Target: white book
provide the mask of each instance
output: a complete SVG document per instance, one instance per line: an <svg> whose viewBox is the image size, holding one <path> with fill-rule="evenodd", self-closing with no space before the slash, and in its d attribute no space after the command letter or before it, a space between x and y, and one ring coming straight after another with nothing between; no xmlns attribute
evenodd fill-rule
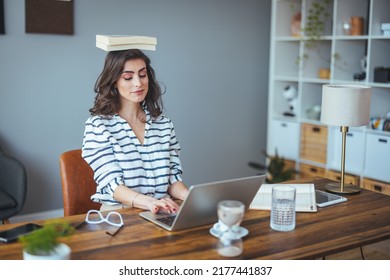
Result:
<svg viewBox="0 0 390 280"><path fill-rule="evenodd" d="M96 43L96 47L106 51L115 51L132 49L149 50L154 51L156 50L156 46L155 45L145 44L132 44L112 45L108 45L97 41Z"/></svg>
<svg viewBox="0 0 390 280"><path fill-rule="evenodd" d="M96 35L96 42L100 42L105 44L108 45L117 45L136 44L140 44L157 45L157 40L155 37L143 36L138 36L118 35Z"/></svg>
<svg viewBox="0 0 390 280"><path fill-rule="evenodd" d="M296 188L296 212L317 212L317 209L314 184L288 184ZM258 192L255 196L250 206L250 209L267 210L271 210L272 196L272 187L281 184L262 184Z"/></svg>
<svg viewBox="0 0 390 280"><path fill-rule="evenodd" d="M390 28L390 23L381 23L381 29L384 30L389 30Z"/></svg>

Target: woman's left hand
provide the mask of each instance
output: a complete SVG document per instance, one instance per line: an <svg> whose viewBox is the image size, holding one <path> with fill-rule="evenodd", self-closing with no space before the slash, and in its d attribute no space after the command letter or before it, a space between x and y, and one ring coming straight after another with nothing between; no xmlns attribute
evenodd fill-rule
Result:
<svg viewBox="0 0 390 280"><path fill-rule="evenodd" d="M170 198L168 197L164 197L166 198L162 198L153 202L153 209L150 210L154 213L159 213L157 212L164 213L169 213L167 214L175 213L177 212L180 206Z"/></svg>

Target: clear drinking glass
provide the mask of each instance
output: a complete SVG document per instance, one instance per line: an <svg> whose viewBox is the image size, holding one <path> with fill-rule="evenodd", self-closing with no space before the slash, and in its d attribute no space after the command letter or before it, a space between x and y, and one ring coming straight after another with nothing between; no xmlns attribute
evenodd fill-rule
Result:
<svg viewBox="0 0 390 280"><path fill-rule="evenodd" d="M218 203L218 218L223 224L227 226L227 229L221 233L219 237L218 248L218 253L223 256L228 257L233 257L237 256L241 254L243 250L243 246L241 236L234 231L233 228L234 225L240 224L244 216L245 206L242 202L233 200L225 200Z"/></svg>
<svg viewBox="0 0 390 280"><path fill-rule="evenodd" d="M272 187L272 201L271 210L270 227L275 230L280 231L290 231L295 228L296 220L295 204L296 194L296 190L293 186L285 185L280 185Z"/></svg>

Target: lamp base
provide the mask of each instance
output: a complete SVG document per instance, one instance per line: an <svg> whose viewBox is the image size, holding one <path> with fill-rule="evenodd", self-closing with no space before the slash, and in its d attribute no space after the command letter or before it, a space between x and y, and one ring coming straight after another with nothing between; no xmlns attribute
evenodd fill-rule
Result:
<svg viewBox="0 0 390 280"><path fill-rule="evenodd" d="M330 183L326 185L325 186L325 190L327 190L329 192L337 194L352 194L359 193L361 190L361 188L357 186L349 184L346 185L345 184L342 192L340 183Z"/></svg>

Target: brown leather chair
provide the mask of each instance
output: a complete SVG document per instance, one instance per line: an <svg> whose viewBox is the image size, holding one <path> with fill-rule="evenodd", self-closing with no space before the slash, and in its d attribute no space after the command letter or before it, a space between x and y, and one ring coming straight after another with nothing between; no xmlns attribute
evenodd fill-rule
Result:
<svg viewBox="0 0 390 280"><path fill-rule="evenodd" d="M92 209L99 210L101 205L102 204L93 202L90 198L96 191L96 184L93 177L93 171L81 156L81 149L78 149L65 152L60 155L60 171L62 186L64 210L64 216L66 216L86 213Z"/></svg>

